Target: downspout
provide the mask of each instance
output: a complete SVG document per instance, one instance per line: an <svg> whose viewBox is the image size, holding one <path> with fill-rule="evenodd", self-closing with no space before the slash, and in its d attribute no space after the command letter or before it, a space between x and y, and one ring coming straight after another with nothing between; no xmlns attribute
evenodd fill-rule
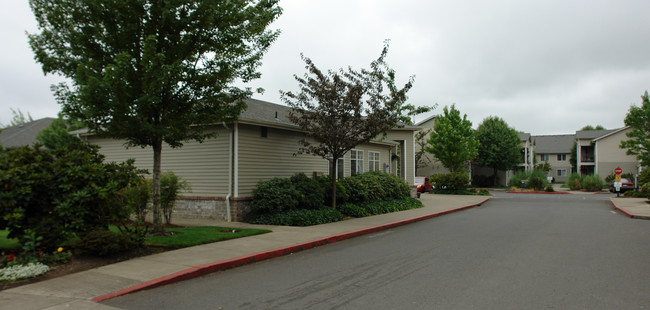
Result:
<svg viewBox="0 0 650 310"><path fill-rule="evenodd" d="M226 218L227 222L232 222L231 210L230 199L232 195L232 181L233 177L232 173L233 167L233 137L234 127L230 130L229 137L229 160L228 177L228 193L225 198L227 211Z"/></svg>

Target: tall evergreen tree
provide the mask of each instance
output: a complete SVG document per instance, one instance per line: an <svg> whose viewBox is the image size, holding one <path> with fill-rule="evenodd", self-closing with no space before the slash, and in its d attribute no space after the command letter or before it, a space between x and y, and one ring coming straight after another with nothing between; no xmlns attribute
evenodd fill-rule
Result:
<svg viewBox="0 0 650 310"><path fill-rule="evenodd" d="M244 99L253 94L249 88L240 89L231 85L238 80L246 82L261 76L257 71L264 53L280 33L266 29L281 13L276 0L202 0L171 0L165 1L143 0L29 0L37 21L40 33L29 35L31 47L44 72L63 75L73 81L71 86L63 83L56 86L55 94L67 115L84 121L91 130L101 136L126 140L126 146L153 147L153 202L154 230L162 233L162 219L160 209L160 189L161 157L163 142L174 148L182 146L184 141L193 140L201 141L216 134L205 130L209 125L234 121L245 107Z"/></svg>

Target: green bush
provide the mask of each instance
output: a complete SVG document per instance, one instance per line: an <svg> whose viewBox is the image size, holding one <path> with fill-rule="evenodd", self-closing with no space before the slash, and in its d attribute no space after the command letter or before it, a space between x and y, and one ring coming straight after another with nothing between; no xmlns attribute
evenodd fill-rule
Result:
<svg viewBox="0 0 650 310"><path fill-rule="evenodd" d="M403 197L405 198L385 201L378 201L363 203L357 205L349 203L342 205L339 209L344 215L355 217L362 217L406 210L423 207L422 202L416 199L409 197Z"/></svg>
<svg viewBox="0 0 650 310"><path fill-rule="evenodd" d="M252 205L253 211L264 213L276 213L288 210L292 210L297 208L299 204L299 200L297 198L300 194L289 179L283 178L275 178L259 182L252 193Z"/></svg>
<svg viewBox="0 0 650 310"><path fill-rule="evenodd" d="M312 178L307 177L304 173L298 173L291 177L290 180L293 185L300 194L297 198L298 202L298 208L303 209L319 209L323 207L325 203L325 189L320 185L318 181Z"/></svg>
<svg viewBox="0 0 650 310"><path fill-rule="evenodd" d="M519 171L514 174L509 180L509 184L507 184L511 187L523 188L527 188L527 184L526 181L528 177L526 173L523 171ZM523 183L521 182L524 181Z"/></svg>
<svg viewBox="0 0 650 310"><path fill-rule="evenodd" d="M143 172L134 168L132 160L122 164L110 163L103 163L104 158L98 151L98 147L89 145L78 139L64 147L51 150L42 149L39 145L16 148L0 154L0 229L7 228L10 232L8 237L22 239L28 229L43 237L43 244L49 247L56 247L76 234L96 229L107 228L109 223L117 217L124 214L124 206L115 202L117 193L136 179L137 175Z"/></svg>
<svg viewBox="0 0 650 310"><path fill-rule="evenodd" d="M534 170L528 174L528 187L534 190L539 191L543 190L546 186L547 182L547 177L545 173L543 171L539 170Z"/></svg>
<svg viewBox="0 0 650 310"><path fill-rule="evenodd" d="M546 189L545 187L545 192L555 192L554 188L553 188L552 184L547 184Z"/></svg>
<svg viewBox="0 0 650 310"><path fill-rule="evenodd" d="M582 188L582 176L578 173L572 173L569 178L567 182L567 186L568 185L570 190L581 190Z"/></svg>
<svg viewBox="0 0 650 310"><path fill-rule="evenodd" d="M122 232L115 232L108 230L93 230L80 235L80 237L73 245L77 250L78 253L100 256L109 256L137 248L139 246L139 242L132 237L131 234Z"/></svg>
<svg viewBox="0 0 650 310"><path fill-rule="evenodd" d="M332 197L332 184L331 186L332 176L327 175L316 178L323 190L324 194L324 205L329 206L331 205ZM336 205L342 204L348 201L349 197L345 188L339 180L335 183L337 188L336 197Z"/></svg>
<svg viewBox="0 0 650 310"><path fill-rule="evenodd" d="M639 173L638 180L638 184L643 184L650 183L650 168L645 168Z"/></svg>
<svg viewBox="0 0 650 310"><path fill-rule="evenodd" d="M151 181L140 177L139 178L118 192L117 199L128 208L130 209L130 213L134 214L137 221L144 222L148 211L148 203L152 196Z"/></svg>
<svg viewBox="0 0 650 310"><path fill-rule="evenodd" d="M648 183L645 183L640 186L640 190L639 193L642 193L643 196L641 197L650 198L650 182L646 182Z"/></svg>
<svg viewBox="0 0 650 310"><path fill-rule="evenodd" d="M435 174L430 177L430 182L434 187L437 191L444 190L450 191L459 190L464 190L468 188L470 179L466 173L460 172L444 174Z"/></svg>
<svg viewBox="0 0 650 310"><path fill-rule="evenodd" d="M586 176L583 176L582 181L582 188L587 191L592 192L598 192L602 190L602 189L605 185L604 181L597 175L590 175Z"/></svg>
<svg viewBox="0 0 650 310"><path fill-rule="evenodd" d="M373 171L344 178L341 182L346 192L349 195L348 202L358 203L383 200L403 198L410 196L410 190L408 184L403 180L394 175L377 171Z"/></svg>
<svg viewBox="0 0 650 310"><path fill-rule="evenodd" d="M161 208L164 217L167 224L171 224L171 219L173 212L173 208L176 200L180 191L185 190L190 190L190 186L187 182L183 180L171 171L166 172L161 174L160 203Z"/></svg>
<svg viewBox="0 0 650 310"><path fill-rule="evenodd" d="M258 214L248 219L249 222L254 224L273 225L298 226L306 226L322 224L344 220L344 216L338 210L331 208L322 208L324 209L312 210L301 209L295 210L287 210L283 212L276 213Z"/></svg>

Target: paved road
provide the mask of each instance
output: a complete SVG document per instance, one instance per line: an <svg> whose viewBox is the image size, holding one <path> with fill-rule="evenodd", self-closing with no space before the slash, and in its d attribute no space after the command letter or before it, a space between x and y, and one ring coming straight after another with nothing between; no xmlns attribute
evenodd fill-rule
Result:
<svg viewBox="0 0 650 310"><path fill-rule="evenodd" d="M492 200L480 207L377 233L149 291L110 300L104 304L125 309L473 309L650 309L650 221L630 219L613 212L607 195L530 195L500 193Z"/></svg>

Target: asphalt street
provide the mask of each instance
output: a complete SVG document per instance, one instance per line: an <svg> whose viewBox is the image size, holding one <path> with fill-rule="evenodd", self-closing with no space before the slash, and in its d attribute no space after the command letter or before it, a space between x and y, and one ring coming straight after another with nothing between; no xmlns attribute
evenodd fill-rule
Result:
<svg viewBox="0 0 650 310"><path fill-rule="evenodd" d="M106 301L106 305L125 309L474 309L650 309L650 221L630 219L612 211L609 195L550 195L497 193L496 197L479 207L384 231L179 283Z"/></svg>

